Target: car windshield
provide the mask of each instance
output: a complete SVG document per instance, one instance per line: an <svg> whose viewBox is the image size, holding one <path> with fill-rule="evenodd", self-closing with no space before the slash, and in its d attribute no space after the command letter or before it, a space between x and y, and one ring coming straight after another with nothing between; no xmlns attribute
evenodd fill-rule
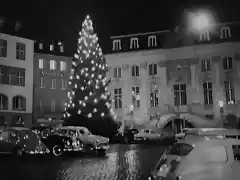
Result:
<svg viewBox="0 0 240 180"><path fill-rule="evenodd" d="M186 156L192 151L194 147L192 145L184 143L178 143L176 144L169 150L167 154L170 155L182 156Z"/></svg>
<svg viewBox="0 0 240 180"><path fill-rule="evenodd" d="M39 138L37 134L36 136L36 134L31 131L33 130L21 130L20 133L21 135L27 138Z"/></svg>

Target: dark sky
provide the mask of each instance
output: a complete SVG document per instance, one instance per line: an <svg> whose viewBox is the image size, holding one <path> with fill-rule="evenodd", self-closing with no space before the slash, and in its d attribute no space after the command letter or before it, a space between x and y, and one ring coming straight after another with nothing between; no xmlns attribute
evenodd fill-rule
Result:
<svg viewBox="0 0 240 180"><path fill-rule="evenodd" d="M186 8L196 8L204 6L215 10L221 21L231 21L240 19L240 0L157 0L0 0L0 15L5 17L8 20L21 20L24 31L29 35L34 38L38 37L70 39L76 38L76 34L81 28L81 24L86 14L90 14L94 24L95 31L101 39L112 35L116 35L150 31L163 30L172 28L178 24L183 11Z"/></svg>

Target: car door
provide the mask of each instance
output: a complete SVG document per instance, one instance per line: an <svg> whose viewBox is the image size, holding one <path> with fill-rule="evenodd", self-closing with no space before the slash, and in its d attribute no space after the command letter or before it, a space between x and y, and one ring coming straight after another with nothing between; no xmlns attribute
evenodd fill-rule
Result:
<svg viewBox="0 0 240 180"><path fill-rule="evenodd" d="M6 130L4 130L1 132L0 139L0 152L3 153L10 153L11 151L12 144L11 141L10 136L10 132Z"/></svg>
<svg viewBox="0 0 240 180"><path fill-rule="evenodd" d="M233 144L231 148L232 148L233 160L232 164L231 162L232 173L233 177L232 180L238 180L240 176L240 170L239 172L240 166L240 144Z"/></svg>

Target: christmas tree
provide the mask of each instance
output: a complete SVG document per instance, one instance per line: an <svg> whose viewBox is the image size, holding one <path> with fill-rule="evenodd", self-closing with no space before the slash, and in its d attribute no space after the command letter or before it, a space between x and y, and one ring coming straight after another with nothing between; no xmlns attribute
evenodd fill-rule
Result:
<svg viewBox="0 0 240 180"><path fill-rule="evenodd" d="M112 103L111 99L111 95L107 88L111 80L106 77L107 70L108 70L105 58L104 58L102 50L98 43L98 37L94 32L92 22L89 15L87 16L82 24L82 29L79 35L77 52L74 56L70 77L69 83L68 100L65 104L65 111L63 115L65 120L69 120L74 119L76 125L76 121L81 122L81 119L96 120L107 118L116 119L113 109L111 107Z"/></svg>

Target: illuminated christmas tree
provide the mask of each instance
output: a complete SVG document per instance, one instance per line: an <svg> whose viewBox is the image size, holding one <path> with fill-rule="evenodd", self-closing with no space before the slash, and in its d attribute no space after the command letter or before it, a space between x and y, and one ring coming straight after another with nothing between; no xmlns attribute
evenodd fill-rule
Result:
<svg viewBox="0 0 240 180"><path fill-rule="evenodd" d="M115 119L116 117L112 108L111 107L112 102L111 99L111 95L107 88L111 80L108 80L106 76L107 70L107 65L101 48L98 43L98 38L96 34L94 34L92 23L90 16L87 16L82 24L82 30L79 34L80 36L78 40L78 48L73 60L69 83L68 100L65 105L65 111L63 115L66 120L73 118L81 121L81 117L85 117L92 120L98 119L102 119L106 117Z"/></svg>

